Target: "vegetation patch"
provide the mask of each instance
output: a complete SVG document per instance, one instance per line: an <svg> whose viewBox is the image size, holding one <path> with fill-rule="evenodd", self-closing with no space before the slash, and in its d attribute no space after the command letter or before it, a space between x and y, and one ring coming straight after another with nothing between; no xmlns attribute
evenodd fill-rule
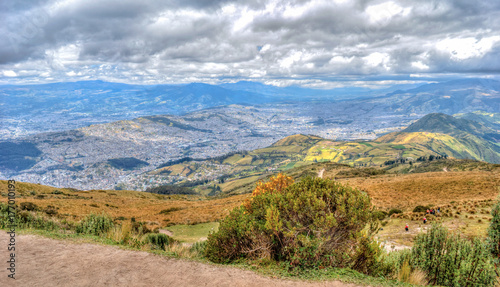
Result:
<svg viewBox="0 0 500 287"><path fill-rule="evenodd" d="M99 215L95 214L90 214L83 219L76 227L76 232L79 233L90 234L99 236L104 234L112 228L114 224L112 219L108 216L103 214Z"/></svg>
<svg viewBox="0 0 500 287"><path fill-rule="evenodd" d="M169 226L167 229L173 233L172 237L177 240L182 242L189 243L195 243L200 241L200 239L204 238L206 239L210 233L218 232L219 224L218 222L210 222L206 223L203 223L191 225L177 225Z"/></svg>
<svg viewBox="0 0 500 287"><path fill-rule="evenodd" d="M170 195L175 194L196 194L191 188L183 186L171 185L161 185L163 186L159 186L151 188L146 188L146 192L158 194Z"/></svg>
<svg viewBox="0 0 500 287"><path fill-rule="evenodd" d="M159 212L159 214L166 214L177 211L184 209L185 208L177 207L172 207L170 208L164 209Z"/></svg>
<svg viewBox="0 0 500 287"><path fill-rule="evenodd" d="M133 157L128 157L126 158L120 158L108 159L107 162L113 167L117 169L130 170L136 169L145 166L149 165L150 164L146 162Z"/></svg>

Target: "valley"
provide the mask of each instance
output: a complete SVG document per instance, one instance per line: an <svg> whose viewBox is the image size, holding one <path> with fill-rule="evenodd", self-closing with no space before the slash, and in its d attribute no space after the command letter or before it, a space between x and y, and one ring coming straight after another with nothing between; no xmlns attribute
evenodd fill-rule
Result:
<svg viewBox="0 0 500 287"><path fill-rule="evenodd" d="M82 189L122 189L145 190L156 186L196 180L213 181L221 177L257 175L263 171L282 170L319 161L331 161L357 166L378 166L400 159L414 161L422 156L446 156L499 162L498 140L500 84L494 80L471 80L422 85L406 90L375 92L347 90L318 90L299 88L281 88L246 82L217 86L202 84L171 86L138 86L101 82L83 82L25 87L2 87L4 103L12 106L11 113L3 115L2 137L0 159L0 178ZM431 112L457 113L456 122L461 118L480 122L481 127L471 125L479 134L454 122L447 130L434 129L425 122L405 133L405 128ZM272 155L273 148L265 149L284 138L298 134L319 136L322 140L297 154L294 148L274 148L276 153L287 153L279 158ZM47 121L52 121L71 127L80 125L63 115L78 115L82 112L88 113L85 117L99 122L122 118L123 120L86 125L90 122L79 122L83 127L55 132L39 132L59 129ZM29 108L30 97L36 97L41 102ZM128 115L120 113L122 104L130 106ZM181 165L165 168L167 164L182 160ZM236 159L244 153L254 154L244 160ZM211 160L234 153L232 159ZM26 121L23 112L35 116L32 120ZM441 121L451 121L447 118L433 120L438 126ZM42 128L25 126L33 121ZM344 98L350 93L356 94L353 100ZM55 96L64 97L58 102L51 101ZM160 115L166 111L172 115ZM128 164L116 166L116 162ZM42 93L47 97L38 97Z"/></svg>

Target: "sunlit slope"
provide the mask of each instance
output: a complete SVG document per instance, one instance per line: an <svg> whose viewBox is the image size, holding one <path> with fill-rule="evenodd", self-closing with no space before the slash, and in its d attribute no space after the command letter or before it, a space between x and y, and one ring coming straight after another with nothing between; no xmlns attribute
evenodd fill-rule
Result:
<svg viewBox="0 0 500 287"><path fill-rule="evenodd" d="M481 154L478 150L451 136L445 134L425 132L415 132L413 133L392 133L381 137L376 140L376 142L385 143L399 144L407 146L410 145L414 145L438 154L450 156L458 158L468 158L481 160L482 158Z"/></svg>
<svg viewBox="0 0 500 287"><path fill-rule="evenodd" d="M401 144L374 142L337 142L323 141L309 149L307 155L303 160L316 162L329 161L354 165L370 166L383 164L387 161L402 158L411 158L415 160L419 157L429 155L437 155L437 153L422 145L413 143L405 144Z"/></svg>
<svg viewBox="0 0 500 287"><path fill-rule="evenodd" d="M498 143L500 140L500 134L496 131L478 122L464 119L458 119L448 115L442 114L429 114L411 125L403 131L389 134L377 139L376 142L389 143L397 144L414 143L422 145L435 152L459 158L470 158L495 163L500 163L500 147Z"/></svg>

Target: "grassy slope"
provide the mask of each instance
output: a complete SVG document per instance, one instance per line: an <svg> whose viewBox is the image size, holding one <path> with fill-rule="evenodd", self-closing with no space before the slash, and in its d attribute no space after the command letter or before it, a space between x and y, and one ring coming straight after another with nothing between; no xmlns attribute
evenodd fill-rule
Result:
<svg viewBox="0 0 500 287"><path fill-rule="evenodd" d="M59 218L76 221L91 213L105 213L115 218L123 217L127 220L134 216L137 221L145 221L153 228L158 226L162 227L173 224L191 224L201 222L212 222L223 218L231 209L240 204L249 195L243 195L232 197L217 199L200 196L174 195L160 195L135 191L98 190L84 191L57 188L35 184L18 182L16 186L16 203L31 202L35 204L43 210L48 206L53 206L57 209ZM7 202L7 181L0 181L1 202ZM178 208L179 210L166 213L159 213L167 209ZM56 190L62 191L64 194L52 194Z"/></svg>

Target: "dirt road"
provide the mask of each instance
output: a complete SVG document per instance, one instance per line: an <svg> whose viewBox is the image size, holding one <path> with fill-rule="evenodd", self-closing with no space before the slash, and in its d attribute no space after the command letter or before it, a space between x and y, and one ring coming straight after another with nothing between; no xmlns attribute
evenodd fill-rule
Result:
<svg viewBox="0 0 500 287"><path fill-rule="evenodd" d="M9 254L7 247L10 238L5 231L0 231L0 286L146 286L301 286L327 286L344 287L356 285L330 281L326 282L313 282L295 281L274 279L261 276L249 271L245 271L235 268L205 264L183 260L167 258L144 252L124 250L115 247L55 240L31 235L16 235L16 259L15 280L8 278L8 264Z"/></svg>

